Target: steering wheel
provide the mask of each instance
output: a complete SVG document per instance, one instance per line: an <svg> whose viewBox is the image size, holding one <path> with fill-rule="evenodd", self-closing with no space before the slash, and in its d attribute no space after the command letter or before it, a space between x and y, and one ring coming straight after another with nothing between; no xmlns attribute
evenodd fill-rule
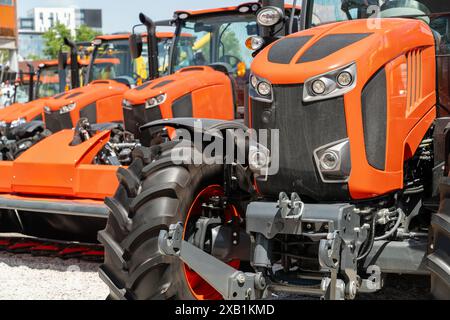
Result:
<svg viewBox="0 0 450 320"><path fill-rule="evenodd" d="M232 68L232 69L236 69L238 65L241 61L241 59L236 56L230 55L222 55L224 56L220 57L219 62L226 63L233 67Z"/></svg>

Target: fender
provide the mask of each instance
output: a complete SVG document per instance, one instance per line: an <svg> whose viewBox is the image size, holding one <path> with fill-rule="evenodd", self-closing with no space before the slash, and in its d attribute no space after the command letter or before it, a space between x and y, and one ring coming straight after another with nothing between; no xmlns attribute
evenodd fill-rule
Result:
<svg viewBox="0 0 450 320"><path fill-rule="evenodd" d="M188 131L192 134L199 133L207 135L217 136L217 132L224 132L225 130L232 129L234 130L239 129L243 130L245 133L249 128L239 121L230 121L224 120L212 119L180 118L169 119L157 120L140 127L140 131L142 131L157 127L168 127L176 129L183 129Z"/></svg>
<svg viewBox="0 0 450 320"><path fill-rule="evenodd" d="M36 131L39 130L43 131L44 129L44 122L42 121L32 121L23 124L15 128L11 129L11 134L13 135L21 138L28 134L31 134Z"/></svg>

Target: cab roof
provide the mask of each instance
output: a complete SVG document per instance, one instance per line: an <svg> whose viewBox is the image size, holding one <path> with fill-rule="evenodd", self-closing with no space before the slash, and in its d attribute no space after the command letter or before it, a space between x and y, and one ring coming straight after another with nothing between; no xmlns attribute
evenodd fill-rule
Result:
<svg viewBox="0 0 450 320"><path fill-rule="evenodd" d="M128 40L131 34L132 33L126 33L122 34L102 35L96 37L96 39L100 39L105 41L120 40ZM171 38L175 35L174 34L173 32L157 32L156 35L157 37L162 39L167 38ZM141 35L146 36L146 32Z"/></svg>
<svg viewBox="0 0 450 320"><path fill-rule="evenodd" d="M254 5L258 5L258 10L261 5L259 2L247 2L241 4L237 6L224 7L198 10L179 10L175 12L175 15L178 15L182 13L186 13L189 15L195 15L193 16L215 13L224 13L228 12L239 11L240 8L245 7L245 6L250 8ZM290 4L285 4L285 9L292 9L294 5ZM296 9L300 10L301 8L300 6L296 6Z"/></svg>

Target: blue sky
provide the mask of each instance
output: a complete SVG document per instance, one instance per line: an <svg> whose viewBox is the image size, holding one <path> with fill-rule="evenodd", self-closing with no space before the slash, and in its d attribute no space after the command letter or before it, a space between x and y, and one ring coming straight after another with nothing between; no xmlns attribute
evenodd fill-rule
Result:
<svg viewBox="0 0 450 320"><path fill-rule="evenodd" d="M62 7L73 6L81 8L94 8L103 10L103 32L108 33L126 31L130 31L132 25L138 23L138 15L141 11L145 13L155 20L159 20L171 18L174 11L178 9L201 9L226 6L248 2L248 0L18 0L18 11L19 17L25 16L28 10L34 7Z"/></svg>

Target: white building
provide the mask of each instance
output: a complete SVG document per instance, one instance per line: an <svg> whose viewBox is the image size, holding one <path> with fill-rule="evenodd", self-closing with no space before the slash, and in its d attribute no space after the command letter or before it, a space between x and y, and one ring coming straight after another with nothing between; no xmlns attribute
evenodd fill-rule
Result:
<svg viewBox="0 0 450 320"><path fill-rule="evenodd" d="M24 59L29 56L42 56L44 47L43 34L58 23L64 24L71 32L74 37L76 30L83 24L101 33L102 31L102 9L96 9L64 8L57 7L53 8L39 7L32 9L27 12L27 16L19 18L19 55Z"/></svg>
<svg viewBox="0 0 450 320"><path fill-rule="evenodd" d="M22 24L28 22L29 25L26 29L39 33L43 33L47 31L58 23L64 24L74 35L76 29L82 25L86 25L101 32L102 26L102 10L98 9L61 8L57 7L53 8L36 7L29 11L27 17L21 19L21 29L25 29Z"/></svg>
<svg viewBox="0 0 450 320"><path fill-rule="evenodd" d="M59 23L63 24L74 33L77 26L76 19L76 8L34 8L29 12L28 16L34 18L34 32L45 32Z"/></svg>

